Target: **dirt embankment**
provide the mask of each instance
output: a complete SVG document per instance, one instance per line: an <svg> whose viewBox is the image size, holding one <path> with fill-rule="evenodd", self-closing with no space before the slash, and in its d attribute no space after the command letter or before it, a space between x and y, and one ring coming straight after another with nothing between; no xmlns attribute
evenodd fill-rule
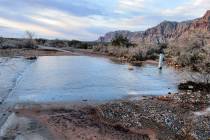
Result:
<svg viewBox="0 0 210 140"><path fill-rule="evenodd" d="M210 93L192 92L184 92L177 94L172 94L167 96L153 97L147 97L138 101L115 101L100 105L90 105L82 104L84 105L62 106L48 105L47 107L42 105L36 105L29 107L27 105L13 111L19 116L29 117L45 126L50 134L55 140L79 140L83 139L88 140L128 140L132 139L143 140L206 140L210 139ZM17 135L21 134L19 126L17 126L15 132L13 129L13 134L18 131Z"/></svg>
<svg viewBox="0 0 210 140"><path fill-rule="evenodd" d="M6 135L5 139L16 138L20 137L20 135L24 136L29 135L43 136L40 129L46 128L48 129L44 131L47 132L45 139L52 138L48 140L57 140L128 140L132 139L149 140L148 136L144 134L140 134L130 131L129 130L119 126L112 126L105 123L102 123L98 115L97 116L97 111L94 106L80 105L65 107L55 107L55 105L50 105L44 109L39 105L34 105L32 108L24 107L14 110L17 116L21 118L30 118L33 122L27 124L24 122L20 123L23 125L18 124L8 129ZM26 129L21 128L30 128L34 126L43 126L41 127L35 127L34 131ZM27 126L24 126L25 123Z"/></svg>
<svg viewBox="0 0 210 140"><path fill-rule="evenodd" d="M27 58L33 57L36 56L67 56L82 55L98 57L106 57L113 61L113 62L120 63L128 63L134 66L141 66L145 64L151 64L158 65L158 61L153 60L137 61L128 61L126 58L120 57L111 56L107 54L103 53L95 52L91 49L81 49L69 48L63 47L65 48L59 48L60 50L51 49L53 50L40 48L38 49L29 49L25 48L15 49L14 48L10 49L0 49L0 57L16 57L23 56ZM64 51L61 51L62 50Z"/></svg>
<svg viewBox="0 0 210 140"><path fill-rule="evenodd" d="M69 51L70 52L65 52L53 50L37 49L0 49L0 57L13 57L22 56L26 57L37 56L63 56L74 55L74 53L73 53Z"/></svg>

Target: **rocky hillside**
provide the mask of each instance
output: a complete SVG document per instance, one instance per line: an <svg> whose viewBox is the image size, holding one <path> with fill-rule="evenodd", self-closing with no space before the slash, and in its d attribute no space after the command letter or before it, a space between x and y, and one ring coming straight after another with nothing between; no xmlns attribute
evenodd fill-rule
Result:
<svg viewBox="0 0 210 140"><path fill-rule="evenodd" d="M203 17L189 21L179 22L164 21L158 25L152 28L150 28L145 31L129 32L131 31L119 31L111 32L107 33L104 37L102 37L105 42L110 42L115 35L117 34L121 34L124 36L128 37L129 40L133 42L139 44L143 44L141 43L148 44L167 43L173 41L180 41L180 42L184 41L189 40L190 37L195 37L195 35L198 39L202 34L202 37L207 39L207 43L210 43L210 37L207 36L210 34L210 10L206 12L206 13Z"/></svg>

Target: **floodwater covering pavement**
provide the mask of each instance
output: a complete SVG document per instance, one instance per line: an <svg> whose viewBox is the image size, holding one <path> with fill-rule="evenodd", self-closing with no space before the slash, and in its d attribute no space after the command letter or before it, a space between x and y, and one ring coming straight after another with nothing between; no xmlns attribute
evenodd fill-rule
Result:
<svg viewBox="0 0 210 140"><path fill-rule="evenodd" d="M112 100L119 99L130 96L149 95L161 95L166 94L169 92L177 92L177 85L179 82L179 75L174 69L170 68L165 68L161 71L157 70L157 66L151 65L146 65L142 67L134 67L134 71L128 71L128 64L118 64L114 63L108 59L104 58L100 58L84 56L58 56L54 57L39 57L24 73L22 78L20 82L8 99L7 102L54 102L60 102L79 101L83 100L94 101L107 101Z"/></svg>

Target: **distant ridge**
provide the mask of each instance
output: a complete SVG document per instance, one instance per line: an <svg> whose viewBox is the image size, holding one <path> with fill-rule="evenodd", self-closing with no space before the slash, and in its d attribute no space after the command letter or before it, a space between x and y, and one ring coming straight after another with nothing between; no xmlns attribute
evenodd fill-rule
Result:
<svg viewBox="0 0 210 140"><path fill-rule="evenodd" d="M107 33L102 37L105 42L109 42L118 34L120 34L126 37L128 37L128 39L134 43L141 44L150 44L167 43L176 41L181 42L183 42L196 34L204 34L208 40L209 41L205 42L210 44L210 38L207 37L210 35L210 10L208 10L203 17L197 19L186 21L181 22L171 21L164 21L157 25L157 26L150 28L145 31L140 31L134 32L123 30L111 32Z"/></svg>

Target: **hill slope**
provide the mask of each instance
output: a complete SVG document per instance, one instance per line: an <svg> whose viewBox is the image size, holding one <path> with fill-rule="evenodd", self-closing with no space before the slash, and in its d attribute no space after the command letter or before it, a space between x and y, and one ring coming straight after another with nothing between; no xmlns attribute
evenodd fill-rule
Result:
<svg viewBox="0 0 210 140"><path fill-rule="evenodd" d="M207 43L210 43L210 38L208 37L210 33L210 10L208 10L204 16L200 18L188 21L180 22L163 21L158 25L154 27L150 28L145 31L129 32L131 31L116 31L107 33L103 38L105 42L110 42L116 35L117 34L121 34L124 36L128 37L129 40L135 43L140 44L144 43L145 44L150 44L167 43L175 41L177 41L181 42L189 40L189 38L197 36L195 37L199 38L200 34L202 37L207 39Z"/></svg>

